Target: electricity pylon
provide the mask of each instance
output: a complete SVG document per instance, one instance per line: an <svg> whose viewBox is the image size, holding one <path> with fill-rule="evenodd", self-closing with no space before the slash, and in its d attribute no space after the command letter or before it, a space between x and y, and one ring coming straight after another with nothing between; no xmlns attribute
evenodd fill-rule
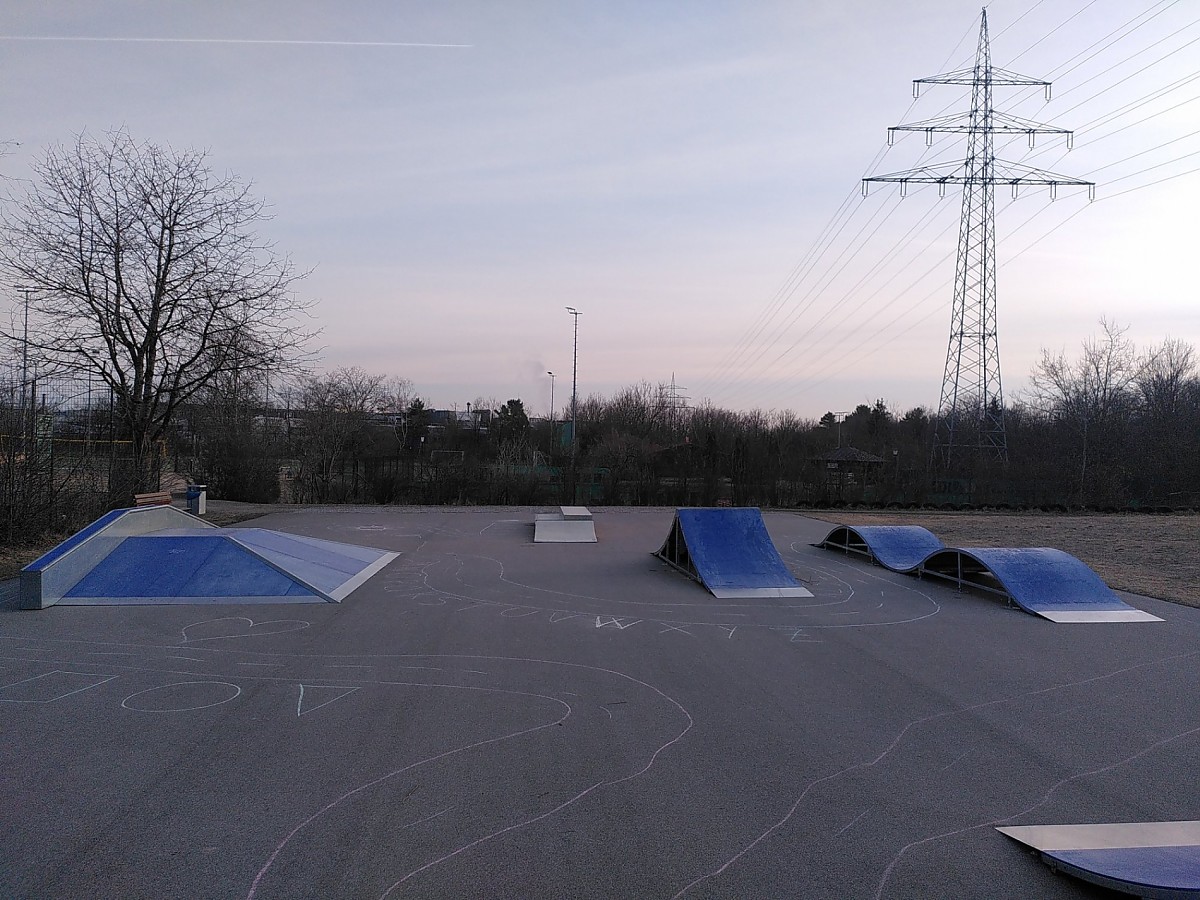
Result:
<svg viewBox="0 0 1200 900"><path fill-rule="evenodd" d="M951 326L940 401L935 457L946 470L967 450L990 461L1008 461L997 332L994 191L996 184L1011 184L1014 199L1020 185L1048 185L1052 200L1059 185L1087 186L1094 192L1093 183L994 158L994 135L1027 135L1032 149L1036 134L1063 134L1071 147L1071 132L999 112L993 109L992 96L994 86L1041 86L1050 100L1050 83L991 66L986 10L983 10L974 67L914 80L914 98L925 84L969 84L973 91L970 111L889 128L889 145L898 131L924 132L928 146L936 133L966 133L966 157L962 161L928 166L864 179L864 195L870 182L897 182L903 197L909 183L936 183L942 197L947 184L963 184L963 191Z"/></svg>

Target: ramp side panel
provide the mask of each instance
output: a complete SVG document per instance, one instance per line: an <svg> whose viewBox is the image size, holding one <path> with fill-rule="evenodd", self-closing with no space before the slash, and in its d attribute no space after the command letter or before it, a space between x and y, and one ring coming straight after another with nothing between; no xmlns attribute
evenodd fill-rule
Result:
<svg viewBox="0 0 1200 900"><path fill-rule="evenodd" d="M758 508L700 508L677 510L677 516L687 547L690 560L702 582L710 591L752 588L801 588L785 565L767 531Z"/></svg>
<svg viewBox="0 0 1200 900"><path fill-rule="evenodd" d="M397 556L388 551L260 529L232 529L226 532L230 539L243 546L270 565L333 600L339 601Z"/></svg>
<svg viewBox="0 0 1200 900"><path fill-rule="evenodd" d="M597 542L594 524L593 520L575 519L563 519L556 517L550 518L539 518L535 520L534 543L593 543Z"/></svg>

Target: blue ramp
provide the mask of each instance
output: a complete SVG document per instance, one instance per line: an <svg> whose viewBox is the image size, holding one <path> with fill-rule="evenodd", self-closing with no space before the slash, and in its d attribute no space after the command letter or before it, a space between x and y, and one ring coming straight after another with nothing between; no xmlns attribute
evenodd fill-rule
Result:
<svg viewBox="0 0 1200 900"><path fill-rule="evenodd" d="M1044 862L1079 879L1111 889L1142 897L1165 898L1195 898L1200 895L1200 821L1022 826L1001 827L996 830L1038 851Z"/></svg>
<svg viewBox="0 0 1200 900"><path fill-rule="evenodd" d="M946 578L962 585L969 585L1002 594L1028 612L1059 623L1081 623L1163 621L1157 617L1126 604L1085 564L1074 556L1053 548L966 548L944 550L933 553L918 567L917 574Z"/></svg>
<svg viewBox="0 0 1200 900"><path fill-rule="evenodd" d="M161 507L112 511L24 568L21 574L21 607L36 610L52 605L132 605L200 603L270 603L339 602L399 555L388 551L251 528L222 530L174 508Z"/></svg>
<svg viewBox="0 0 1200 900"><path fill-rule="evenodd" d="M852 527L843 525L834 527L825 538L814 546L829 549L838 549L867 556L884 567L897 572L912 572L932 553L944 549L944 545L940 539L926 528L915 525L885 525Z"/></svg>
<svg viewBox="0 0 1200 900"><path fill-rule="evenodd" d="M700 582L718 599L742 599L784 597L811 597L812 593L799 584L783 562L767 531L758 508L695 508L677 510L669 535L655 556Z"/></svg>

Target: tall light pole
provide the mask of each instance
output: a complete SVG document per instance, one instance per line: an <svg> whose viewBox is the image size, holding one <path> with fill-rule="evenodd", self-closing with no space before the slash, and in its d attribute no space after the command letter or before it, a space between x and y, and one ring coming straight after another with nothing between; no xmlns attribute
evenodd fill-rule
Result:
<svg viewBox="0 0 1200 900"><path fill-rule="evenodd" d="M555 384L556 374L551 371L547 371L547 375L551 376L552 384L550 415L550 442L549 451L553 456L555 441Z"/></svg>
<svg viewBox="0 0 1200 900"><path fill-rule="evenodd" d="M578 339L578 317L582 314L573 307L567 306L566 309L574 320L573 364L572 379L572 397L571 414L572 428L571 441L572 503L576 499L574 495L576 491L575 476L577 449L577 361Z"/></svg>
<svg viewBox="0 0 1200 900"><path fill-rule="evenodd" d="M24 326L22 342L22 375L23 395L24 393L24 388L28 383L28 353L29 319L30 295L34 289L26 286L20 286L16 289L20 291L24 294Z"/></svg>

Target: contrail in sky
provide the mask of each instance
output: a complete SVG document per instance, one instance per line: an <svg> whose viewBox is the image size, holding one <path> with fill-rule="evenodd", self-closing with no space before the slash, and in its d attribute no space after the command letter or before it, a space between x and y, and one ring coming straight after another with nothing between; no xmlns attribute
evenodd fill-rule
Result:
<svg viewBox="0 0 1200 900"><path fill-rule="evenodd" d="M117 42L162 43L229 44L266 45L330 46L433 48L474 48L472 44L403 42L311 40L208 38L117 37L61 36L30 36L0 35L0 40L7 41L70 42Z"/></svg>

